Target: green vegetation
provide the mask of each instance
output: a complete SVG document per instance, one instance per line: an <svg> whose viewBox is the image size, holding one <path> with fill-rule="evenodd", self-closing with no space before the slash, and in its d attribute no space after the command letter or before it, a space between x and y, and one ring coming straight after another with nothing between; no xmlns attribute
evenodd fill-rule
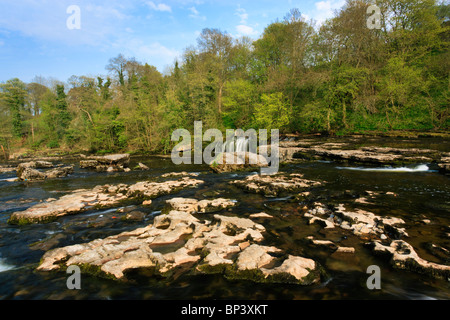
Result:
<svg viewBox="0 0 450 320"><path fill-rule="evenodd" d="M203 128L236 129L278 128L285 133L303 133L324 132L330 134L342 134L378 131L413 130L447 131L450 126L449 114L450 84L449 79L450 61L449 50L450 28L449 5L435 0L377 0L382 13L381 30L367 28L369 0L348 0L341 10L319 27L303 18L299 10L292 9L283 20L272 22L256 42L248 38L234 39L224 31L206 28L199 36L197 45L187 49L179 62L163 75L154 67L120 55L110 60L106 68L111 74L107 79L73 75L66 85L58 82L48 84L41 78L27 84L18 79L11 79L0 85L0 151L5 154L21 149L30 150L58 149L64 151L83 150L100 153L121 151L162 153L170 151L173 145L169 138L174 129L183 128L193 131L194 121L203 121Z"/></svg>

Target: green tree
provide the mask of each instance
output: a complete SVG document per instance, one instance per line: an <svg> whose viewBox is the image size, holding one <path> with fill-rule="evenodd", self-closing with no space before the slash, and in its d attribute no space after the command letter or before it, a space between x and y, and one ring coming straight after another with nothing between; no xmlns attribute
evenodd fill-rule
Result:
<svg viewBox="0 0 450 320"><path fill-rule="evenodd" d="M224 124L226 128L244 129L248 129L251 124L254 105L257 100L257 95L255 86L250 81L239 79L233 81L227 82L225 86L223 103L224 111L222 115Z"/></svg>
<svg viewBox="0 0 450 320"><path fill-rule="evenodd" d="M24 113L27 96L27 85L17 78L9 80L4 84L0 84L0 88L3 94L2 98L4 102L9 107L10 111L10 115L12 127L12 132L14 137L18 138L22 138L24 134L23 111Z"/></svg>
<svg viewBox="0 0 450 320"><path fill-rule="evenodd" d="M283 93L279 92L280 93L264 94L261 97L261 102L255 105L254 122L256 128L269 130L274 129L278 129L281 131L289 124L291 113L290 115L290 110L289 105L283 95Z"/></svg>

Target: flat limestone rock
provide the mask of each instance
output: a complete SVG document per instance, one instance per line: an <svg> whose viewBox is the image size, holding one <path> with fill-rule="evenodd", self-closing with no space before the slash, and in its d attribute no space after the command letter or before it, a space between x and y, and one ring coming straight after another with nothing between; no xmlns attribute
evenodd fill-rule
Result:
<svg viewBox="0 0 450 320"><path fill-rule="evenodd" d="M316 264L314 260L295 256L289 255L288 259L283 262L281 266L271 269L267 269L263 268L262 271L266 276L282 275L285 274L292 276L299 281L304 281L304 278L308 277L312 271L316 269ZM317 278L314 282L318 282Z"/></svg>
<svg viewBox="0 0 450 320"><path fill-rule="evenodd" d="M253 193L262 194L266 196L277 196L282 193L295 193L311 187L321 185L321 182L314 181L303 179L301 175L295 174L285 176L281 175L277 176L266 176L254 175L244 178L246 179L232 181L231 183L249 192Z"/></svg>
<svg viewBox="0 0 450 320"><path fill-rule="evenodd" d="M17 167L5 166L1 166L0 164L0 173L8 173L13 172L17 170Z"/></svg>
<svg viewBox="0 0 450 320"><path fill-rule="evenodd" d="M274 217L266 213L262 212L261 213L257 213L253 214L250 215L250 218L254 218L259 219L259 218L264 219L270 219Z"/></svg>
<svg viewBox="0 0 450 320"><path fill-rule="evenodd" d="M203 213L207 213L216 212L228 208L235 206L236 202L232 200L220 198L212 200L200 200L185 198L174 198L166 201L170 208L174 210L187 212L192 213L196 213L198 212Z"/></svg>
<svg viewBox="0 0 450 320"><path fill-rule="evenodd" d="M193 270L198 273L221 273L230 278L250 279L255 281L278 282L289 282L301 284L311 284L309 280L305 282L304 278L309 276L310 272L316 272L316 263L309 259L291 256L283 261L279 261L279 267L271 268L270 264L279 258L269 255L275 253L282 253L278 248L259 245L263 238L264 227L248 219L215 215L214 222L199 220L189 213L181 211L171 211L167 214L158 216L154 219L154 223L142 228L101 239L94 240L88 243L53 249L45 253L37 270L42 271L50 271L63 270L71 265L79 265L87 272L93 272L98 275L116 279L124 279L130 270L145 268L152 268L160 276L169 275L176 268L185 272ZM232 236L228 232L231 227L236 231ZM248 240L250 234L252 238L252 245ZM318 279L315 273L312 278Z"/></svg>
<svg viewBox="0 0 450 320"><path fill-rule="evenodd" d="M87 169L94 169L99 172L107 172L124 171L128 168L130 161L130 154L111 154L113 155L97 156L89 156L81 155L82 160L80 162L80 168Z"/></svg>
<svg viewBox="0 0 450 320"><path fill-rule="evenodd" d="M64 177L68 175L73 173L74 169L73 166L57 167L55 169L53 163L45 161L33 161L31 162L21 163L17 168L17 176L19 180L26 181L36 181ZM37 169L47 169L47 168L54 168L44 171L40 171Z"/></svg>
<svg viewBox="0 0 450 320"><path fill-rule="evenodd" d="M446 280L450 279L450 266L427 261L419 257L417 253L410 244L402 240L391 241L390 245L384 245L379 241L375 241L371 243L374 252L376 253L389 254L391 258L390 263L396 268L414 271L421 273L427 274L433 277L446 279Z"/></svg>
<svg viewBox="0 0 450 320"><path fill-rule="evenodd" d="M237 266L239 270L250 270L264 267L274 261L274 257L268 254L269 252L276 253L282 251L274 247L263 246L254 244L245 249L239 256L236 262Z"/></svg>
<svg viewBox="0 0 450 320"><path fill-rule="evenodd" d="M246 170L254 168L268 167L269 164L267 160L264 156L250 152L224 152L217 157L213 162L209 164L212 170L217 173L231 172L236 171Z"/></svg>
<svg viewBox="0 0 450 320"><path fill-rule="evenodd" d="M24 211L13 213L7 223L14 224L23 224L49 222L59 217L71 214L76 214L90 209L94 207L103 208L112 207L119 204L122 201L138 197L155 198L162 195L173 193L185 188L196 187L204 181L186 178L176 181L168 181L160 183L152 182L141 182L130 186L123 184L115 186L106 185L104 186L98 186L91 190L80 190L64 196L59 199L50 201L33 206Z"/></svg>
<svg viewBox="0 0 450 320"><path fill-rule="evenodd" d="M300 146L295 143L291 145L287 145L280 148L281 160L286 161L296 158L308 158L322 159L361 163L380 164L413 163L420 163L438 161L443 153L436 150L416 149L417 148L406 149L394 148L364 147L359 149L349 150L341 149L345 145L334 143L327 143L317 146Z"/></svg>
<svg viewBox="0 0 450 320"><path fill-rule="evenodd" d="M337 207L335 213L327 209L325 210L322 204L318 203L314 207L305 213L304 217L309 219L310 224L318 221L327 228L339 227L353 232L355 235L360 236L370 235L382 238L386 238L385 232L387 227L389 228L389 232L394 233L398 236L408 236L408 235L404 228L400 228L398 225L405 224L405 221L399 218L393 217L381 217L367 211L359 209L352 211L348 210L341 204Z"/></svg>

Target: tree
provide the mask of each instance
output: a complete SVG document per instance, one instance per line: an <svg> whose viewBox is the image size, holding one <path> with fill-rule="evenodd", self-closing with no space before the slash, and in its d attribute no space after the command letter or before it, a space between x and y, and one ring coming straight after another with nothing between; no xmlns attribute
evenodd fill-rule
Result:
<svg viewBox="0 0 450 320"><path fill-rule="evenodd" d="M248 129L251 124L252 120L254 105L257 100L257 94L255 86L250 81L239 79L233 81L227 82L225 86L223 104L224 110L222 115L224 124L226 128L243 129Z"/></svg>
<svg viewBox="0 0 450 320"><path fill-rule="evenodd" d="M289 123L291 114L290 113L289 107L283 94L280 92L267 95L266 93L261 96L261 103L256 104L255 108L254 121L255 126L260 129L266 129L270 132L271 129L277 129L281 130L285 128Z"/></svg>
<svg viewBox="0 0 450 320"><path fill-rule="evenodd" d="M127 63L127 59L121 54L118 55L118 56L109 60L109 63L106 67L107 70L111 72L116 73L119 85L123 87L125 84L125 73L124 75L126 65Z"/></svg>
<svg viewBox="0 0 450 320"><path fill-rule="evenodd" d="M223 89L226 82L230 75L230 64L232 57L233 40L230 35L217 29L204 29L198 39L198 45L200 53L202 54L209 65L210 72L213 73L216 78L218 89L217 103L218 107L218 113L222 114L222 105Z"/></svg>
<svg viewBox="0 0 450 320"><path fill-rule="evenodd" d="M3 93L2 98L10 110L11 119L13 136L18 138L22 138L24 134L23 130L24 126L23 119L23 112L25 109L26 100L27 96L27 85L17 78L9 80L4 84L0 85L1 90Z"/></svg>

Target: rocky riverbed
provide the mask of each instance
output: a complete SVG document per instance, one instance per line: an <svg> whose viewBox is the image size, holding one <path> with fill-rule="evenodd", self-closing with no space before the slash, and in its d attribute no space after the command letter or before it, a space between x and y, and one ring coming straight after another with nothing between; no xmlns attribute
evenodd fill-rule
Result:
<svg viewBox="0 0 450 320"><path fill-rule="evenodd" d="M278 174L273 176L260 176L252 171L216 173L207 166L174 166L169 159L153 158L131 158L127 166L136 169L104 172L80 167L79 159L72 161L54 161L56 168L73 167L74 171L67 176L37 181L14 181L16 164L4 164L0 179L0 280L5 284L0 292L2 298L62 298L74 295L65 288L65 270L72 264L82 268L84 290L78 291L78 298L238 298L338 299L343 298L393 298L418 296L449 299L450 257L450 228L448 194L450 190L447 177L438 167L446 150L436 148L438 143L414 148L422 151L404 151L413 145L369 145L359 142L308 139L283 142L285 148L312 147L339 151L354 150L392 156L401 149L401 157L425 156L432 160L396 165L392 162L364 164L359 158L333 159L321 157L316 160L299 159L295 151L282 165ZM375 292L366 288L367 269L371 264L382 268L382 291ZM44 172L53 168L35 169Z"/></svg>

